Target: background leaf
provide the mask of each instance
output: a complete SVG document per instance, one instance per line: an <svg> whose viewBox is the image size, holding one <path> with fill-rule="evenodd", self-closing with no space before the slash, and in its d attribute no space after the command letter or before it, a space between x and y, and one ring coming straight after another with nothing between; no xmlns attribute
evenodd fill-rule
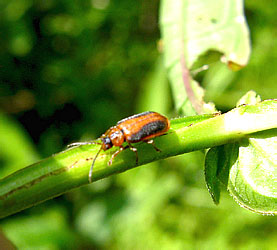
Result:
<svg viewBox="0 0 277 250"><path fill-rule="evenodd" d="M32 142L30 137L26 133L20 125L4 114L0 112L0 142L1 148L0 153L0 157L5 163L5 168L1 168L0 176L2 178L15 171L39 160L39 157ZM15 150L17 153L16 155L14 154Z"/></svg>
<svg viewBox="0 0 277 250"><path fill-rule="evenodd" d="M180 0L177 1L163 0L161 8L161 19L160 23L164 48L165 65L168 70L174 97L176 109L186 115L212 111L212 106L203 106L203 91L200 86L189 78L189 71L200 55L210 50L215 50L219 51L225 55L227 61L232 62L238 65L245 66L249 60L250 48L249 33L243 11L243 1L222 0L220 1L197 1L187 2Z"/></svg>

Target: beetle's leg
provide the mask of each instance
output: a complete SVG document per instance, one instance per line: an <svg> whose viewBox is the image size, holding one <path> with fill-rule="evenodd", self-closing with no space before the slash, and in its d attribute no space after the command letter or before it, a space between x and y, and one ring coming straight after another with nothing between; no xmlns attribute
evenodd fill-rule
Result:
<svg viewBox="0 0 277 250"><path fill-rule="evenodd" d="M67 148L76 147L77 146L86 145L93 144L102 145L102 143L100 142L93 141L90 141L86 142L78 142L72 143L68 145L67 144Z"/></svg>
<svg viewBox="0 0 277 250"><path fill-rule="evenodd" d="M121 147L112 155L110 161L109 159L108 165L109 167L112 163L114 158L121 152L129 147L129 145L128 145L124 147L123 146L119 146Z"/></svg>
<svg viewBox="0 0 277 250"><path fill-rule="evenodd" d="M136 155L136 165L138 165L138 157L137 148L133 147L129 142L128 145L131 151L132 150Z"/></svg>
<svg viewBox="0 0 277 250"><path fill-rule="evenodd" d="M159 148L158 149L154 143L154 142L153 138L152 140L144 141L147 143L152 145L154 149L158 152L162 152L161 151Z"/></svg>

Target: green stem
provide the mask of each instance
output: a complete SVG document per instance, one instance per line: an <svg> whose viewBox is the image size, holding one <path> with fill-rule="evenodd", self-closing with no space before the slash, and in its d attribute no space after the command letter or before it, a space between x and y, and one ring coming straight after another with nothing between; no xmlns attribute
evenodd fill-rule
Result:
<svg viewBox="0 0 277 250"><path fill-rule="evenodd" d="M248 106L242 106L231 111L223 115L206 115L181 118L171 120L171 128L166 135L155 138L155 145L163 151L158 153L149 145L145 143L140 143L136 144L139 155L139 165L143 165L150 162L185 153L221 145L240 139L252 133L259 131L277 127L276 102L273 101L275 107L268 109L266 101L258 105ZM99 145L85 145L72 148L52 156L32 165L18 171L6 177L0 181L0 218L7 216L62 194L72 189L83 185L88 184L88 174L93 158L99 149ZM91 181L95 181L104 178L113 174L123 172L129 169L136 167L134 153L129 150L125 150L116 157L112 165L108 167L107 163L115 149L111 149L105 152L101 152L95 163Z"/></svg>

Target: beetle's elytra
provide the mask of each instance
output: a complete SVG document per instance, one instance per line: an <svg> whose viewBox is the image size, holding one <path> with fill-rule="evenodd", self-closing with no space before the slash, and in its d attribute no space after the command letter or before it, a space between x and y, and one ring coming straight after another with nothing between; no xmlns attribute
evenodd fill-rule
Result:
<svg viewBox="0 0 277 250"><path fill-rule="evenodd" d="M160 114L156 112L149 111L138 114L129 117L119 121L116 125L107 130L100 138L101 142L88 142L74 143L70 145L74 146L88 144L100 144L101 146L94 159L89 173L89 182L91 182L92 172L94 164L101 150L105 151L109 149L114 146L118 146L119 148L111 157L110 162L109 160L108 165L111 165L113 160L119 153L128 148L133 151L136 155L136 163L138 163L138 158L137 149L130 144L135 143L143 141L147 143L152 144L156 151L160 151L154 144L152 139L158 136L162 135L168 131L170 127L170 123L168 119ZM128 145L123 146L124 141Z"/></svg>

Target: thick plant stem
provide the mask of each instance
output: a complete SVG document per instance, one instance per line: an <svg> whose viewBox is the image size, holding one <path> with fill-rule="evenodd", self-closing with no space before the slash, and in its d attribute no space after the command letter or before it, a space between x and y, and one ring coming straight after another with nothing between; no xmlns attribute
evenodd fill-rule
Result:
<svg viewBox="0 0 277 250"><path fill-rule="evenodd" d="M114 160L112 165L108 167L107 164L112 154L117 149L111 149L100 154L95 163L92 178L92 182L101 179L113 174L123 172L127 170L150 162L185 153L221 145L238 140L252 133L277 127L277 101L270 101L274 108L268 108L266 101L257 105L249 106L242 106L222 115L217 114L188 117L171 120L171 128L166 135L155 138L155 145L163 152L156 152L151 145L144 143L139 143L135 144L138 150L139 162L136 166L135 156L132 151L126 150L118 155ZM0 218L7 216L62 194L72 189L89 183L88 178L89 171L93 158L99 149L99 145L81 145L83 146L74 147L45 159L39 162L18 171L0 180Z"/></svg>

